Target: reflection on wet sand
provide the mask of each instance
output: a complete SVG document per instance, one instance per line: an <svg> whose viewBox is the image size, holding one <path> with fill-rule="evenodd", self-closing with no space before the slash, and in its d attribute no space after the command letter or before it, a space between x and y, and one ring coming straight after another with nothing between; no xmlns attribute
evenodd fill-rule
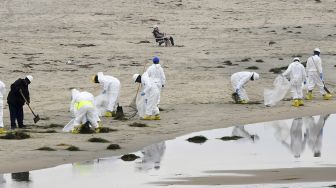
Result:
<svg viewBox="0 0 336 188"><path fill-rule="evenodd" d="M160 163L164 154L166 147L165 142L159 142L161 143L151 145L144 148L141 152L143 155L141 162L138 162L137 165L137 169L140 171L148 171L152 169L160 169Z"/></svg>

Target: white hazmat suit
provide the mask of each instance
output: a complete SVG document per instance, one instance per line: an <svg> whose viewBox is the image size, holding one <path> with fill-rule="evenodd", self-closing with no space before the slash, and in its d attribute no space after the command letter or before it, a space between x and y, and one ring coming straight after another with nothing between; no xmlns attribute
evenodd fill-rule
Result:
<svg viewBox="0 0 336 188"><path fill-rule="evenodd" d="M248 101L249 100L246 92L244 88L244 86L250 79L251 81L252 75L254 78L254 80L258 80L259 78L259 74L254 72L247 72L243 71L245 72L240 72L234 73L231 77L231 83L234 90L235 92L236 90L239 96L240 100Z"/></svg>
<svg viewBox="0 0 336 188"><path fill-rule="evenodd" d="M289 65L287 69L283 74L283 76L288 77L289 75L291 86L291 90L293 99L303 99L303 84L306 79L306 74L304 66L300 63L298 59L294 59L294 62L293 62Z"/></svg>
<svg viewBox="0 0 336 188"><path fill-rule="evenodd" d="M147 72L149 77L152 78L153 81L157 86L160 92L161 92L162 86L163 88L166 82L166 79L165 74L163 70L163 69L160 64L153 64L149 67L148 68L146 72ZM159 102L157 103L160 103L160 98L159 96Z"/></svg>
<svg viewBox="0 0 336 188"><path fill-rule="evenodd" d="M144 118L146 116L150 116L159 115L158 100L159 102L160 93L159 89L155 83L152 78L149 77L147 72L145 72L141 77L142 90L140 94L140 97L137 98L137 107L140 117Z"/></svg>
<svg viewBox="0 0 336 188"><path fill-rule="evenodd" d="M120 88L120 81L116 78L112 76L108 76L103 74L102 72L98 72L97 74L98 78L98 81L102 87L102 91L100 95L98 95L95 99L95 104L99 112L99 116L103 116L106 112L111 112L116 111L116 109L118 105L118 100Z"/></svg>
<svg viewBox="0 0 336 188"><path fill-rule="evenodd" d="M309 91L312 91L316 84L319 87L320 91L321 94L325 96L326 92L324 89L324 85L321 78L320 79L320 74L324 73L323 72L322 67L322 62L321 58L317 55L315 55L308 58L306 66L307 78L308 76L307 82L307 86Z"/></svg>
<svg viewBox="0 0 336 188"><path fill-rule="evenodd" d="M5 90L5 85L1 80L0 83L0 128L4 128L3 119L3 109L4 105L3 104L3 97L5 96L6 88Z"/></svg>
<svg viewBox="0 0 336 188"><path fill-rule="evenodd" d="M99 127L98 122L100 121L96 107L94 105L94 96L90 93L85 91L83 92L79 92L78 90L74 89L72 91L72 99L70 109L70 111L74 113L75 118L73 123L74 127L79 125L84 124L88 121L89 121L92 128L97 128Z"/></svg>

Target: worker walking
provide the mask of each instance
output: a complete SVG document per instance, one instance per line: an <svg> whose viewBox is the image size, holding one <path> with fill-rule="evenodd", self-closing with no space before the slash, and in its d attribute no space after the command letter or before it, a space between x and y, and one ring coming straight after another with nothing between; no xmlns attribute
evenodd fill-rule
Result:
<svg viewBox="0 0 336 188"><path fill-rule="evenodd" d="M149 77L152 78L153 81L157 86L161 94L162 87L163 88L165 85L166 79L165 74L163 70L163 69L160 64L159 65L160 59L158 57L154 57L153 60L153 64L149 67L148 68L146 72L147 72ZM158 104L160 103L160 94L159 97Z"/></svg>
<svg viewBox="0 0 336 188"><path fill-rule="evenodd" d="M97 133L99 130L99 125L100 119L98 115L98 111L94 105L94 96L90 93L85 91L81 92L73 88L72 93L72 99L70 107L70 110L73 114L75 118L73 124L73 128L72 133L79 133L80 128L84 125L84 124L89 123L91 128L95 130Z"/></svg>
<svg viewBox="0 0 336 188"><path fill-rule="evenodd" d="M120 88L120 81L116 78L112 76L104 75L103 72L98 72L93 78L93 83L98 83L102 86L102 90L100 95L98 95L95 99L95 104L98 110L99 114L99 116L111 117L115 116L115 114L118 104L118 100Z"/></svg>
<svg viewBox="0 0 336 188"><path fill-rule="evenodd" d="M303 100L303 84L306 80L306 74L304 66L300 63L300 59L297 57L296 56L293 60L293 62L289 65L287 69L282 75L290 78L291 88L292 96L293 100L293 104L292 105L296 107L302 106L304 105Z"/></svg>
<svg viewBox="0 0 336 188"><path fill-rule="evenodd" d="M5 85L1 80L0 82L0 134L2 134L6 133L5 128L4 130L3 117L3 106L4 108L3 101L3 97L5 94L6 88L5 90Z"/></svg>
<svg viewBox="0 0 336 188"><path fill-rule="evenodd" d="M234 101L240 104L244 104L248 103L249 100L246 92L244 88L248 81L254 81L259 79L259 74L255 72L249 72L243 71L245 72L240 72L234 73L231 77L231 83L235 93L233 93L238 95L238 99Z"/></svg>
<svg viewBox="0 0 336 188"><path fill-rule="evenodd" d="M315 48L313 54L314 52L314 55L308 58L306 67L307 77L308 77L307 81L308 93L306 97L307 100L311 100L313 99L313 95L312 92L316 84L318 86L322 95L324 100L328 100L332 98L332 95L326 91L325 91L322 65L322 61L320 57L320 50L319 48Z"/></svg>
<svg viewBox="0 0 336 188"><path fill-rule="evenodd" d="M145 72L142 76L138 74L133 74L133 79L135 83L141 83L142 85L142 90L140 94L140 99L138 96L137 101L137 106L140 117L144 120L160 120L160 114L158 106L158 101L160 97L160 93L159 89L155 83L154 83L153 79L149 77L147 72Z"/></svg>
<svg viewBox="0 0 336 188"><path fill-rule="evenodd" d="M33 78L30 74L23 79L21 79L21 78L17 80L11 85L9 93L7 98L7 102L9 106L10 116L11 125L11 129L17 129L16 122L17 120L18 126L19 128L23 128L26 126L23 124L24 116L23 107L26 101L29 106L30 101L30 97L29 92L28 85L32 82Z"/></svg>

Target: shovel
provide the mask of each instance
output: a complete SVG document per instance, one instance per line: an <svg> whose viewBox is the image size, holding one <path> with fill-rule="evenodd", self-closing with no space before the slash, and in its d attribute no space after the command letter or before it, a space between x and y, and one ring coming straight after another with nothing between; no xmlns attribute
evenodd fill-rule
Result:
<svg viewBox="0 0 336 188"><path fill-rule="evenodd" d="M36 115L33 111L31 107L29 105L26 99L23 94L21 88L19 91L21 95L25 101L30 110L34 116L34 120L33 118L35 125L40 119L40 118L38 114Z"/></svg>

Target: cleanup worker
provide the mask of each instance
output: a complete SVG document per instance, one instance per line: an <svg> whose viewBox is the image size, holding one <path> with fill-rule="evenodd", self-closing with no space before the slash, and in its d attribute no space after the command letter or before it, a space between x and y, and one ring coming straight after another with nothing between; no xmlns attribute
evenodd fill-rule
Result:
<svg viewBox="0 0 336 188"><path fill-rule="evenodd" d="M289 65L287 69L282 75L290 78L291 88L292 96L293 100L293 104L292 105L296 107L302 106L304 105L303 100L303 83L305 83L306 79L306 74L304 66L300 63L300 59L297 57L296 56L293 60L293 62Z"/></svg>
<svg viewBox="0 0 336 188"><path fill-rule="evenodd" d="M78 134L81 127L82 126L88 122L90 123L90 127L94 129L97 132L99 132L99 125L100 119L98 115L98 111L94 105L94 96L90 93L85 91L81 92L75 89L72 89L72 99L70 107L70 111L74 114L75 118L73 123L74 127L72 131L72 133Z"/></svg>
<svg viewBox="0 0 336 188"><path fill-rule="evenodd" d="M16 120L17 120L19 129L20 128L24 128L25 126L23 123L24 116L23 107L25 103L25 102L29 105L30 101L30 97L29 92L28 85L32 82L33 78L30 74L23 79L21 79L21 78L17 80L11 85L9 93L7 98L7 102L9 106L10 116L11 125L11 129L15 129L17 128L16 124Z"/></svg>
<svg viewBox="0 0 336 188"><path fill-rule="evenodd" d="M101 85L102 89L101 94L96 97L95 100L95 104L98 110L100 116L110 117L114 117L116 113L116 111L118 104L118 99L120 88L120 81L116 78L112 76L104 75L103 72L99 72L93 77L93 81L94 83L98 83Z"/></svg>
<svg viewBox="0 0 336 188"><path fill-rule="evenodd" d="M231 77L231 83L234 90L234 92L238 94L238 101L235 103L244 104L248 103L249 100L245 90L244 87L245 83L246 85L249 80L253 81L258 80L260 76L259 75L258 73L254 72L249 72L243 71L245 72L240 72L234 73Z"/></svg>
<svg viewBox="0 0 336 188"><path fill-rule="evenodd" d="M306 66L307 78L308 76L307 82L308 92L306 98L307 100L311 100L313 99L313 95L312 92L316 84L318 86L322 95L324 100L328 100L332 98L332 96L331 94L326 92L324 86L324 82L322 65L322 61L320 57L320 50L319 48L315 48L313 52L315 54L314 55L308 58Z"/></svg>
<svg viewBox="0 0 336 188"><path fill-rule="evenodd" d="M142 90L140 94L141 97L136 99L138 100L139 99L141 101L137 101L137 106L140 117L144 120L160 120L160 114L158 106L158 101L160 97L160 93L159 89L152 79L149 77L147 72L145 72L142 76L138 74L133 74L133 79L135 83L141 83L142 85ZM144 114L140 113L143 108Z"/></svg>
<svg viewBox="0 0 336 188"><path fill-rule="evenodd" d="M157 43L158 41L159 45L160 45L164 43L167 43L169 39L171 45L174 46L174 40L172 36L167 37L165 33L161 33L159 30L159 29L158 25L154 25L153 27L153 31L152 32L156 40Z"/></svg>
<svg viewBox="0 0 336 188"><path fill-rule="evenodd" d="M1 80L0 83L0 134L2 134L6 133L5 128L4 130L3 117L3 97L5 94L6 88L5 90L5 85Z"/></svg>
<svg viewBox="0 0 336 188"><path fill-rule="evenodd" d="M159 89L160 92L160 94L162 89L165 85L166 79L165 74L163 70L163 69L160 64L159 65L160 59L158 57L154 57L152 61L153 61L153 64L149 67L148 68L146 72L147 72L149 77L152 78L152 79ZM160 102L160 98L159 96L158 105Z"/></svg>

